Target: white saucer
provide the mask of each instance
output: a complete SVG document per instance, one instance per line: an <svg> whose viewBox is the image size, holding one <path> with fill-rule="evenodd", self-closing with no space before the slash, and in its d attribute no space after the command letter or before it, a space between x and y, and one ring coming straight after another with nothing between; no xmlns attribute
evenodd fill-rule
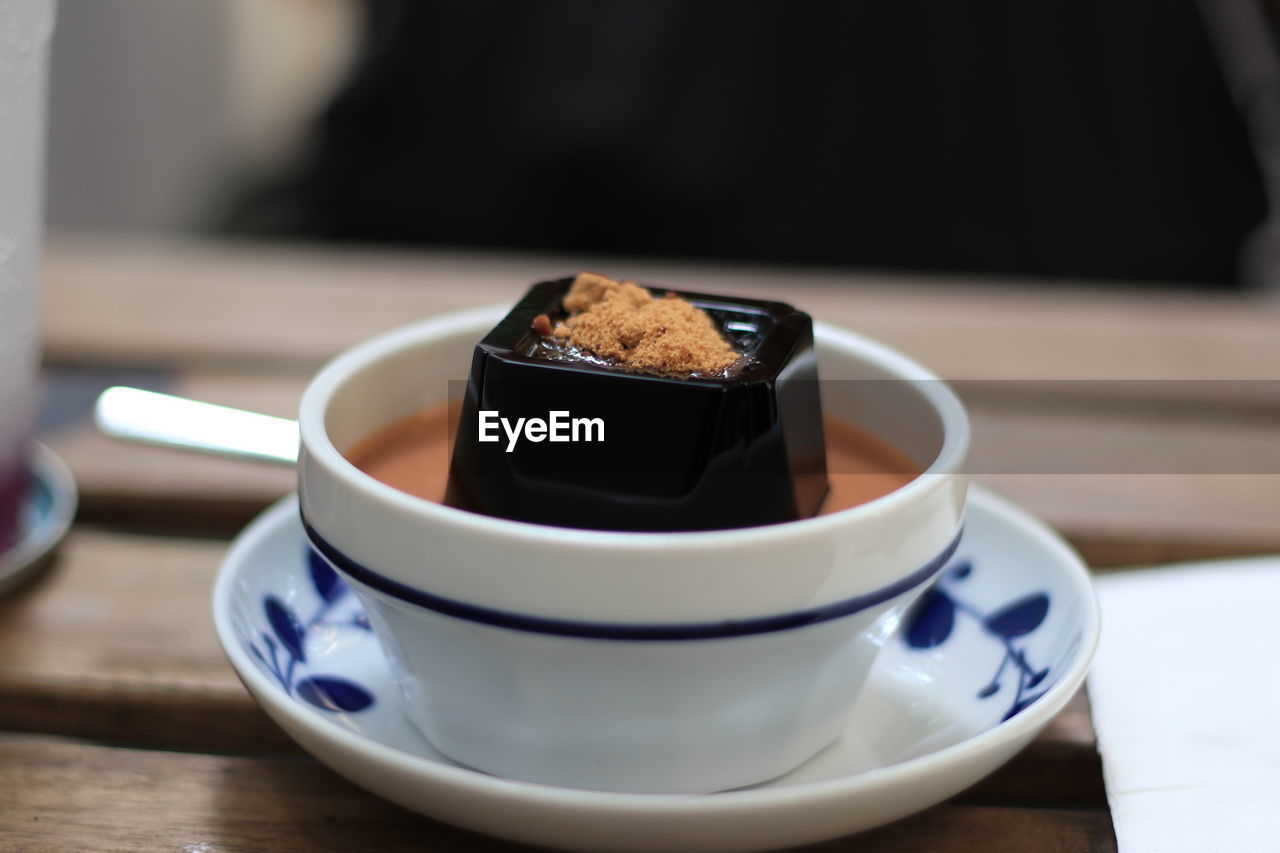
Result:
<svg viewBox="0 0 1280 853"><path fill-rule="evenodd" d="M276 504L241 533L226 556L214 590L214 617L220 640L239 676L268 713L308 751L358 785L422 814L477 831L528 843L592 851L704 851L761 850L816 842L877 826L933 805L973 784L1015 754L1061 709L1083 681L1100 632L1098 610L1088 572L1075 553L1044 525L988 491L974 487L961 546L933 593L913 611L881 654L841 741L790 774L753 788L700 796L619 794L561 788L502 779L458 766L434 750L405 719L401 698L357 601L324 565L309 559L294 497Z"/></svg>
<svg viewBox="0 0 1280 853"><path fill-rule="evenodd" d="M36 444L31 461L31 486L20 511L18 540L8 549L0 553L0 594L4 594L22 583L44 566L44 559L62 539L70 527L77 508L78 493L73 476L59 457L42 444Z"/></svg>

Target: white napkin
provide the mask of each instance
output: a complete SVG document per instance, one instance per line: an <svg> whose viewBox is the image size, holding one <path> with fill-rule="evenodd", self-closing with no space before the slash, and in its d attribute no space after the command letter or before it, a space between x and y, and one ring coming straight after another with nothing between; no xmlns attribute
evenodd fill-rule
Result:
<svg viewBox="0 0 1280 853"><path fill-rule="evenodd" d="M1211 562L1101 576L1097 581L1102 613L1102 638L1088 683L1093 716L1120 853L1177 853L1181 851L1268 851L1280 851L1280 561L1279 557Z"/></svg>

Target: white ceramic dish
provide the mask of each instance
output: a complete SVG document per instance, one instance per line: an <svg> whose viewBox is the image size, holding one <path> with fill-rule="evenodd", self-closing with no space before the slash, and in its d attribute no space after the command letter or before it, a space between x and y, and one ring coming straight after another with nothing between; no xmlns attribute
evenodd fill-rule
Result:
<svg viewBox="0 0 1280 853"><path fill-rule="evenodd" d="M334 358L309 384L300 404L299 497L304 528L313 545L359 597L405 694L408 712L429 740L453 759L498 776L570 787L642 793L704 793L759 783L795 768L835 741L889 630L947 562L963 524L969 427L963 406L941 379L900 353L855 333L816 323L813 340L823 370L822 410L884 438L921 468L923 473L873 501L822 516L745 528L676 532L618 532L532 524L462 510L405 493L362 472L340 452L405 415L448 402L480 339L507 315L486 308L433 318L375 337ZM761 440L714 454L727 467L767 448ZM611 501L608 490L572 487L574 501ZM813 370L809 351L785 369ZM619 447L644 441L635 431ZM668 411L663 429L676 429Z"/></svg>
<svg viewBox="0 0 1280 853"><path fill-rule="evenodd" d="M0 595L18 586L45 566L45 559L67 533L76 512L78 493L73 476L58 456L42 444L36 444L31 461L31 485L20 512L19 537L12 547L0 553Z"/></svg>
<svg viewBox="0 0 1280 853"><path fill-rule="evenodd" d="M986 490L974 488L961 546L936 587L911 613L880 655L841 740L796 770L761 786L707 795L652 795L597 792L506 780L458 766L435 751L406 719L400 694L357 601L323 563L309 558L295 498L282 501L250 525L231 546L215 586L213 608L218 635L237 673L268 713L306 749L335 770L371 791L426 815L480 832L534 844L590 851L704 851L765 850L821 841L880 825L928 807L970 786L1016 753L1062 708L1084 680L1099 635L1098 610L1088 572L1075 553L1044 525Z"/></svg>

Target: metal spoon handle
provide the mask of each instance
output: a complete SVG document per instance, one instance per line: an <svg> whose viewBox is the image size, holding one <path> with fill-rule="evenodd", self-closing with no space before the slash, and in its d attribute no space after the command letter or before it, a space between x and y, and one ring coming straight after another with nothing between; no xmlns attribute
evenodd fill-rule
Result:
<svg viewBox="0 0 1280 853"><path fill-rule="evenodd" d="M296 464L299 441L296 421L134 388L115 386L101 393L95 407L95 423L102 432L115 438L224 456L290 465Z"/></svg>

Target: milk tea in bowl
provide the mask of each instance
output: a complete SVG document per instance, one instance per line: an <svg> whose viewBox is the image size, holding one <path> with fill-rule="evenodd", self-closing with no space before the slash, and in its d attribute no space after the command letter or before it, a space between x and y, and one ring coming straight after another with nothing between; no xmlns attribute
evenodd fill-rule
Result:
<svg viewBox="0 0 1280 853"><path fill-rule="evenodd" d="M441 317L377 338L337 358L309 385L301 410L300 500L311 544L359 593L405 694L410 719L445 755L479 770L520 780L611 791L702 793L758 783L793 769L837 738L876 654L900 615L944 565L955 546L963 513L967 421L955 396L924 368L864 337L818 325L788 305L635 285L589 274L534 285L512 308Z"/></svg>

